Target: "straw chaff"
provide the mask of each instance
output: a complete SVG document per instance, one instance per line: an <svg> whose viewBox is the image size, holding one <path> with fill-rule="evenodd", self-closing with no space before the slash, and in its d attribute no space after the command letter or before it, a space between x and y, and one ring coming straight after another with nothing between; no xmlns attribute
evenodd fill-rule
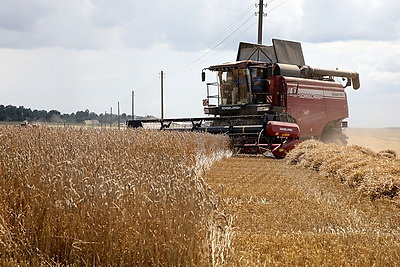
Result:
<svg viewBox="0 0 400 267"><path fill-rule="evenodd" d="M319 171L321 175L336 179L354 188L362 194L370 197L374 199L386 196L392 198L398 197L400 189L400 160L396 159L396 153L391 150L386 150L376 153L367 148L355 145L349 146L340 146L333 144L324 144L314 140L310 140L302 143L289 153L285 159L288 164L295 165Z"/></svg>

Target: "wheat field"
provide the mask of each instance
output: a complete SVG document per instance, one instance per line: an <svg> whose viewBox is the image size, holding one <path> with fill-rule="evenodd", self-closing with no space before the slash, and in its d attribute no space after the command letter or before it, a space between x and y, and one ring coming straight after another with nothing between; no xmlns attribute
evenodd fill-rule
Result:
<svg viewBox="0 0 400 267"><path fill-rule="evenodd" d="M400 219L398 194L400 189L400 161L395 158L396 151L386 150L382 154L357 145L342 147L311 141L303 142L283 160L274 160L259 156L232 155L229 139L225 136L201 133L158 131L140 129L108 129L47 127L27 128L3 126L0 130L0 265L8 266L395 266L400 260Z"/></svg>
<svg viewBox="0 0 400 267"><path fill-rule="evenodd" d="M41 127L36 128L0 127L0 264L10 266L192 266L224 265L228 254L231 229L231 218L223 212L219 198L202 180L203 171L214 161L230 155L229 142L226 137L203 134L136 130L117 130Z"/></svg>
<svg viewBox="0 0 400 267"><path fill-rule="evenodd" d="M368 148L376 152L388 149L395 151L400 157L400 128L346 128L345 133L348 137L348 143L351 145L357 145Z"/></svg>

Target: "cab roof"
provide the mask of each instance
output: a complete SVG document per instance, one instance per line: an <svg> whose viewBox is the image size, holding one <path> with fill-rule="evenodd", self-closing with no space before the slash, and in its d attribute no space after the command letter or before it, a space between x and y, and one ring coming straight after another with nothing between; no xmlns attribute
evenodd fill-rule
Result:
<svg viewBox="0 0 400 267"><path fill-rule="evenodd" d="M267 63L258 61L248 60L242 60L244 61L230 62L210 66L208 69L212 71L228 70L237 69L245 69L250 67L261 68L265 68L267 67Z"/></svg>

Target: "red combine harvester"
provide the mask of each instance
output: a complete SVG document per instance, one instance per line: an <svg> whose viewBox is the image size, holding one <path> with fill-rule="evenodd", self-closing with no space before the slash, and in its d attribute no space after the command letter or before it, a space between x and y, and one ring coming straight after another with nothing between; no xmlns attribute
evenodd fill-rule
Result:
<svg viewBox="0 0 400 267"><path fill-rule="evenodd" d="M348 118L348 106L346 94L344 88L351 85L356 89L360 87L359 76L357 72L328 69L313 68L305 65L301 44L297 42L273 39L273 44L269 46L249 43L240 43L236 62L214 65L202 70L202 77L203 83L206 79L206 70L216 73L218 82L207 83L207 98L203 100L205 114L213 116L196 118L142 120L131 120L126 122L129 127L142 127L147 123L160 123L160 129L201 131L219 134L228 134L232 139L234 145L241 153L267 153L281 159L302 140L313 138L329 143L346 144L347 139L342 130L347 124L344 119ZM191 127L175 127L183 124L189 122Z"/></svg>

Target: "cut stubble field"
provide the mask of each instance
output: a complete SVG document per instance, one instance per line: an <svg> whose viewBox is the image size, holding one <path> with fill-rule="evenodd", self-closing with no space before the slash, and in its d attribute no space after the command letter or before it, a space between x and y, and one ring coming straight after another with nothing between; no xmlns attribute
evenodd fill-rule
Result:
<svg viewBox="0 0 400 267"><path fill-rule="evenodd" d="M286 160L276 160L259 157L238 156L226 159L214 164L206 176L206 181L226 202L227 213L235 215L233 227L235 234L232 239L232 243L235 265L248 266L272 265L277 266L309 265L314 266L396 266L400 260L400 204L399 200L400 180L400 161L387 156L400 155L400 129L346 129L349 140L349 146L341 147L310 141L304 143L290 153ZM389 149L393 152L381 154L375 152Z"/></svg>
<svg viewBox="0 0 400 267"><path fill-rule="evenodd" d="M388 199L371 200L358 194L351 188L330 178L323 177L314 171L289 165L283 161L254 157L233 157L216 163L206 175L206 182L219 193L226 203L227 213L234 215L234 235L232 241L235 265L242 266L261 266L265 265L286 266L300 265L323 266L384 266L393 265L400 261L400 241L399 234L400 226L399 207Z"/></svg>

